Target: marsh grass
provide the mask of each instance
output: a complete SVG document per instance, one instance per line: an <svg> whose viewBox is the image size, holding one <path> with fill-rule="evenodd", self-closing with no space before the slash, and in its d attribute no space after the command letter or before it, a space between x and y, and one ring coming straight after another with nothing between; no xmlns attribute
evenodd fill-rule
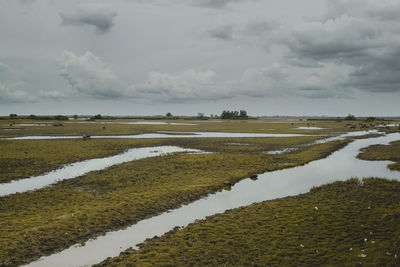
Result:
<svg viewBox="0 0 400 267"><path fill-rule="evenodd" d="M62 122L63 126L58 127L52 126L57 121L12 120L0 120L0 136L6 137L40 135L66 135L66 136L87 134L92 135L131 135L136 134L151 133L159 131L177 131L192 132L197 131L216 132L236 132L259 133L288 133L311 134L332 133L345 132L350 130L344 121L303 121L298 120L296 121L282 120L277 122L276 120L261 119L259 120L248 120L242 121L238 120L217 122L201 121L173 121L176 122L190 123L195 125L173 125L163 124L159 125L143 124L119 124L118 122L123 123L127 121L112 120L112 124L104 124L105 121L97 121L94 123L83 123L74 121ZM322 130L305 130L295 129L298 127L306 127L308 126L326 128ZM36 123L47 124L47 126L20 126L20 124L34 124ZM10 126L13 123L17 124Z"/></svg>
<svg viewBox="0 0 400 267"><path fill-rule="evenodd" d="M0 140L0 183L11 182L9 181L39 175L61 167L64 164L95 158L105 157L121 153L128 148L150 146L154 146L160 143L158 140L135 140L133 139L129 140L125 139L119 140L112 139L108 140L94 139L89 141L65 139L66 140Z"/></svg>
<svg viewBox="0 0 400 267"><path fill-rule="evenodd" d="M310 161L325 157L334 151L344 146L349 141L344 140L311 146L292 154L268 155L261 153L230 153L224 152L212 154L194 155L179 153L168 156L143 159L114 166L101 171L92 172L75 179L65 180L53 186L33 191L0 197L0 265L18 265L58 251L76 243L80 243L109 231L123 228L140 220L151 217L195 200L234 184L242 179L258 173L304 164ZM257 144L261 140L252 140Z"/></svg>
<svg viewBox="0 0 400 267"><path fill-rule="evenodd" d="M187 148L195 148L210 152L237 153L261 153L272 150L282 149L286 147L300 147L311 142L322 138L323 137L304 136L306 137L286 138L218 138L174 139L95 139L84 141L80 139L48 140L0 140L0 183L3 183L23 178L40 175L60 167L65 164L76 162L88 159L105 157L121 153L130 148L163 145L168 145L181 146ZM245 146L235 145L232 144L249 144Z"/></svg>
<svg viewBox="0 0 400 267"><path fill-rule="evenodd" d="M397 141L393 142L388 145L375 145L362 149L361 153L359 153L357 157L364 160L388 160L393 161L396 163L389 164L388 167L389 169L394 170L400 171L400 141Z"/></svg>
<svg viewBox="0 0 400 267"><path fill-rule="evenodd" d="M128 249L117 257L107 259L97 266L299 266L398 266L400 251L400 182L374 178L361 180L351 179L344 182L336 182L311 189L309 193L264 202L228 211L222 214L211 216L202 221L191 224L183 229L176 228L161 237L156 237L141 244L139 250Z"/></svg>

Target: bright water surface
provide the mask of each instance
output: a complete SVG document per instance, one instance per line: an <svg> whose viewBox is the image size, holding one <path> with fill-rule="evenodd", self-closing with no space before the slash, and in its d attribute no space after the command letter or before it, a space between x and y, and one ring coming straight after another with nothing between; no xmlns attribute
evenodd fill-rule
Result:
<svg viewBox="0 0 400 267"><path fill-rule="evenodd" d="M0 184L0 196L37 189L41 188L62 180L75 178L89 172L104 169L114 165L123 163L148 157L154 157L168 153L179 152L201 152L200 150L192 149L186 149L174 146L160 146L156 147L152 147L136 148L130 149L123 153L113 156L102 158L97 158L69 164L60 169L55 170L43 175L24 179L17 180L7 183Z"/></svg>
<svg viewBox="0 0 400 267"><path fill-rule="evenodd" d="M296 127L296 129L305 130L319 130L330 129L328 128L314 127Z"/></svg>
<svg viewBox="0 0 400 267"><path fill-rule="evenodd" d="M248 179L243 180L232 187L230 191L221 191L182 207L142 221L123 230L108 233L94 240L87 241L85 246L76 245L59 253L41 259L28 266L87 266L101 261L108 257L117 256L122 251L156 235L160 236L177 226L185 226L199 219L234 208L249 205L253 203L308 192L312 186L317 186L338 180L343 180L353 177L383 177L400 180L400 172L390 171L387 166L391 161L365 161L357 159L356 156L361 148L377 144L387 144L392 141L400 140L400 133L395 133L380 137L356 140L342 149L323 159L314 161L306 165L293 168L270 172L259 175L259 179L255 181ZM318 202L314 205L322 206Z"/></svg>

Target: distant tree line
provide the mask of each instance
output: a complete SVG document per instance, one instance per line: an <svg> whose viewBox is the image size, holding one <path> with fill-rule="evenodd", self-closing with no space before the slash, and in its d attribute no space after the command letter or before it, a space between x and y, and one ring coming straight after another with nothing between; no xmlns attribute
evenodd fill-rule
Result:
<svg viewBox="0 0 400 267"><path fill-rule="evenodd" d="M46 116L34 115L32 114L27 117L28 119L39 120L67 120L70 119L66 116L62 115L49 116Z"/></svg>
<svg viewBox="0 0 400 267"><path fill-rule="evenodd" d="M235 119L248 119L247 112L245 110L235 111L230 111L224 110L221 115L220 118L223 119L230 119L234 120Z"/></svg>

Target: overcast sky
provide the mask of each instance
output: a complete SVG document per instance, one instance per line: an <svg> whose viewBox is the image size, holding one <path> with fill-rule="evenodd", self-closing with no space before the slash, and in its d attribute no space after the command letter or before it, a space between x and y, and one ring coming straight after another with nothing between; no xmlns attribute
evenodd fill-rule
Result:
<svg viewBox="0 0 400 267"><path fill-rule="evenodd" d="M95 114L126 115L186 114L191 115L201 112L208 114L219 114L226 109L234 110L245 109L251 115L324 115L343 116L350 113L357 115L400 115L400 1L396 0L190 0L67 0L0 0L0 114Z"/></svg>

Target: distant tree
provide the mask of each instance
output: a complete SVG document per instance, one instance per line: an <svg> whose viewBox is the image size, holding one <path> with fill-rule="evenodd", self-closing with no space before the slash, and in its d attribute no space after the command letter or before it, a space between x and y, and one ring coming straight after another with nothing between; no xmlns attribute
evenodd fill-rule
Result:
<svg viewBox="0 0 400 267"><path fill-rule="evenodd" d="M166 117L172 117L172 116L171 112L167 112L166 115Z"/></svg>
<svg viewBox="0 0 400 267"><path fill-rule="evenodd" d="M238 113L240 113L239 117L242 119L247 119L248 118L247 113L245 110L240 110L240 112Z"/></svg>
<svg viewBox="0 0 400 267"><path fill-rule="evenodd" d="M17 119L18 117L18 115L16 114L10 114L9 117L11 119Z"/></svg>
<svg viewBox="0 0 400 267"><path fill-rule="evenodd" d="M28 119L32 119L35 120L39 118L35 115L32 114L28 116Z"/></svg>
<svg viewBox="0 0 400 267"><path fill-rule="evenodd" d="M354 115L350 114L349 113L347 117L345 117L345 120L355 120L356 119Z"/></svg>
<svg viewBox="0 0 400 267"><path fill-rule="evenodd" d="M78 119L78 115L73 115L73 117L76 121Z"/></svg>
<svg viewBox="0 0 400 267"><path fill-rule="evenodd" d="M377 119L375 117L371 116L369 118L368 116L366 120L369 121L374 121Z"/></svg>
<svg viewBox="0 0 400 267"><path fill-rule="evenodd" d="M228 111L224 110L221 114L220 118L223 119L246 119L248 118L247 113L245 110L240 110L240 112L236 111Z"/></svg>
<svg viewBox="0 0 400 267"><path fill-rule="evenodd" d="M97 115L91 117L90 120L102 119L102 118L101 114L97 114Z"/></svg>
<svg viewBox="0 0 400 267"><path fill-rule="evenodd" d="M68 117L63 115L57 115L53 117L55 118L53 119L58 120L68 120Z"/></svg>

